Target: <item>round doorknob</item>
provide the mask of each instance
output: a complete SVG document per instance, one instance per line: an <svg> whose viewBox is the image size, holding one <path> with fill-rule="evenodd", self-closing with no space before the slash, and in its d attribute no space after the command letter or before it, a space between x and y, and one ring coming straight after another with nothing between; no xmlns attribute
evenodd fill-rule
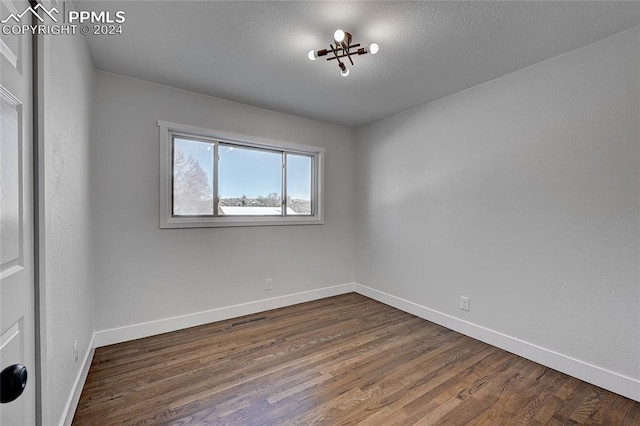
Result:
<svg viewBox="0 0 640 426"><path fill-rule="evenodd" d="M8 403L18 398L23 392L26 386L27 380L27 369L24 365L18 364L14 364L2 370L0 374L0 403Z"/></svg>

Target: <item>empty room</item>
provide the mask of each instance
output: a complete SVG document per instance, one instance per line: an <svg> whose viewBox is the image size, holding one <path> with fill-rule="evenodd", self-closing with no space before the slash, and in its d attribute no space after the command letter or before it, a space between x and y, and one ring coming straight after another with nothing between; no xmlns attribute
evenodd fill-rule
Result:
<svg viewBox="0 0 640 426"><path fill-rule="evenodd" d="M0 302L0 425L520 425L640 425L640 1L221 1L1 0Z"/></svg>

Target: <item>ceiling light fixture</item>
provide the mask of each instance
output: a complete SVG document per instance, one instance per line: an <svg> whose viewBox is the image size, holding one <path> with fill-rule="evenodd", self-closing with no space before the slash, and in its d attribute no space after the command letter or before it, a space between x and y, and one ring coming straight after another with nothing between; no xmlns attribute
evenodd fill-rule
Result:
<svg viewBox="0 0 640 426"><path fill-rule="evenodd" d="M335 44L330 44L328 49L312 50L308 51L308 56L309 60L314 61L319 57L328 56L326 61L337 60L338 66L340 70L340 74L345 77L349 75L349 70L341 59L347 57L353 67L354 63L352 57L353 55L374 54L378 53L380 46L376 43L372 43L368 46L362 47L360 43L352 44L352 38L351 34L340 29L334 32L334 40Z"/></svg>

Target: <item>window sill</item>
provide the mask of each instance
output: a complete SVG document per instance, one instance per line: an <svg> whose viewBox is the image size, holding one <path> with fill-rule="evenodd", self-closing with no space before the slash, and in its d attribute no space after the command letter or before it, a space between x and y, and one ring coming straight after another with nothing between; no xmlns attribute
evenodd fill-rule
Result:
<svg viewBox="0 0 640 426"><path fill-rule="evenodd" d="M204 228L227 227L245 227L268 226L315 225L320 225L324 224L324 220L316 217L294 218L270 217L255 218L241 217L208 218L196 217L173 217L160 222L160 228Z"/></svg>

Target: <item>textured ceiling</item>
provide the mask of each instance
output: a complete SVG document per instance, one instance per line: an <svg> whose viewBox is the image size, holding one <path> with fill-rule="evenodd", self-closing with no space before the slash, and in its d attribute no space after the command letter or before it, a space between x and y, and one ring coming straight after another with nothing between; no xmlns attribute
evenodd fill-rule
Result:
<svg viewBox="0 0 640 426"><path fill-rule="evenodd" d="M376 2L168 1L75 1L78 10L123 10L127 14L122 35L86 36L96 68L107 71L248 104L347 126L355 127L412 107L431 101L579 47L640 24L640 2L383 2ZM307 51L327 47L337 27L351 32L355 42L366 44L375 41L381 46L378 54L357 57L348 77L341 77L334 61L308 61Z"/></svg>

